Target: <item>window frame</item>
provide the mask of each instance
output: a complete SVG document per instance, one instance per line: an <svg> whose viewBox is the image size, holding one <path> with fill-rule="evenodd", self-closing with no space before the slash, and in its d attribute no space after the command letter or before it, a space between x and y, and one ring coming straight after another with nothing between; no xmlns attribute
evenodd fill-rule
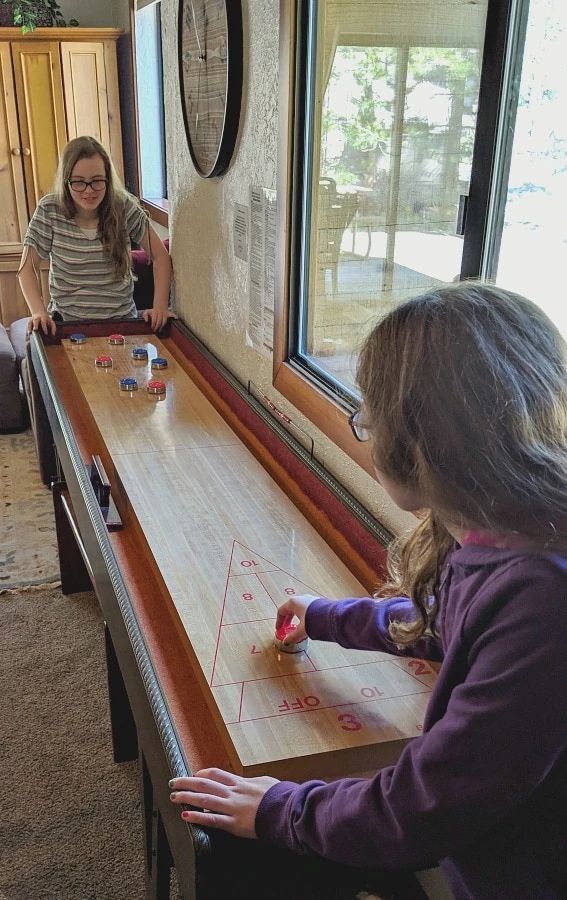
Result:
<svg viewBox="0 0 567 900"><path fill-rule="evenodd" d="M131 0L131 39L133 63L133 72L135 91L134 105L137 165L138 179L138 193L142 207L146 210L150 218L164 228L169 228L169 205L167 197L157 198L144 196L143 189L142 164L140 142L138 87L136 52L136 14L138 10L136 0ZM162 12L161 0L153 0L143 6L159 4L159 11L158 22L160 30L160 66L162 74L162 81L161 88L164 146L164 155L166 151L165 140L165 118L163 76L163 65L161 23ZM164 178L167 178L167 165L165 164Z"/></svg>
<svg viewBox="0 0 567 900"><path fill-rule="evenodd" d="M305 44L309 37L309 7L317 0L280 0L278 180L277 193L276 289L274 320L273 386L337 446L367 472L374 474L370 446L354 440L347 419L357 404L346 388L338 390L306 368L296 354L300 326L298 309L302 263L301 256L301 228L309 228L309 212L306 208L302 159L307 104L299 100L308 96L309 85L303 61L309 59ZM488 0L487 15L469 196L464 230L461 278L479 277L487 251L486 240L493 174L496 167L497 141L508 40L509 22L515 0Z"/></svg>

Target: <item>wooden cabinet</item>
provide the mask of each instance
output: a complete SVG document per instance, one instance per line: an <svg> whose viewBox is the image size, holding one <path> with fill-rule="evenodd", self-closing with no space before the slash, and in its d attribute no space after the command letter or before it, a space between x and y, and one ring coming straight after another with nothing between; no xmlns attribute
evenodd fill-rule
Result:
<svg viewBox="0 0 567 900"><path fill-rule="evenodd" d="M39 199L51 190L60 152L69 139L86 133L96 137L109 151L120 175L123 171L116 49L116 41L123 32L119 29L40 28L24 37L18 28L0 28L0 195L2 202L0 213L0 323L7 325L28 312L16 279L26 227Z"/></svg>

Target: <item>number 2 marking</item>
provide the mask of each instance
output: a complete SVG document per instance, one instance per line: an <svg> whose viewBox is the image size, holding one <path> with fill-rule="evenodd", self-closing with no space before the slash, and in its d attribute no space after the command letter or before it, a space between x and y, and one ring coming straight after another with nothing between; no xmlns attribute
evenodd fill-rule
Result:
<svg viewBox="0 0 567 900"><path fill-rule="evenodd" d="M415 667L416 670L414 675L419 676L425 674L429 674L429 670L428 670L426 665L421 661L417 660L410 660L408 664L409 667Z"/></svg>

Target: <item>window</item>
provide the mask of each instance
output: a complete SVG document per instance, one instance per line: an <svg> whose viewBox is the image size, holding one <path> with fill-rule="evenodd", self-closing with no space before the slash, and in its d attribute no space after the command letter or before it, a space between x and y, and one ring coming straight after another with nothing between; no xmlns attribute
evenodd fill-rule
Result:
<svg viewBox="0 0 567 900"><path fill-rule="evenodd" d="M279 102L283 130L279 213L281 234L288 240L280 255L278 282L286 287L276 310L274 385L335 442L368 469L363 445L356 446L348 429L348 416L357 403L355 377L358 349L375 320L406 297L461 277L483 277L524 294L542 305L567 336L567 309L561 298L567 251L567 12L563 0L482 0L474 3L448 4L443 0L353 3L349 0L296 0L281 23L282 60L289 45L293 47Z"/></svg>
<svg viewBox="0 0 567 900"><path fill-rule="evenodd" d="M338 444L360 461L365 448L355 447L347 425L348 413L357 402L355 376L358 349L376 319L406 297L460 277L464 242L462 226L470 184L477 118L488 0L458 6L439 0L417 5L410 0L385 5L381 0L356 4L348 0L305 0L297 3L297 20L288 27L296 32L292 162L287 168L293 185L287 225L291 238L289 250L289 323L276 347L287 341L287 354L275 360L275 385Z"/></svg>
<svg viewBox="0 0 567 900"><path fill-rule="evenodd" d="M508 50L507 107L515 117L514 128L506 127L507 117L501 117L499 158L499 189L492 200L490 224L491 234L482 272L501 286L524 294L542 306L567 338L567 308L563 298L567 255L567 8L562 0L528 0L516 4L515 19Z"/></svg>
<svg viewBox="0 0 567 900"><path fill-rule="evenodd" d="M322 98L321 113L313 139L319 158L311 161L311 225L304 233L308 272L304 287L309 300L300 304L299 354L346 387L353 388L353 363L359 344L374 320L405 297L460 277L463 238L456 233L460 198L468 194L478 95L484 22L481 28L467 29L466 17L459 15L461 26L452 37L452 47L438 43L443 34L432 35L433 47L404 28L401 20L392 34L339 32L328 62L320 69L322 82L316 93ZM352 4L345 4L341 27L346 28L352 16Z"/></svg>
<svg viewBox="0 0 567 900"><path fill-rule="evenodd" d="M161 1L146 3L142 0L138 0L135 16L135 39L137 82L137 107L139 152L141 183L141 195L144 201L157 209L152 209L152 213L160 221L157 211L162 210L166 216L167 210L167 190L163 85L162 49L161 42Z"/></svg>

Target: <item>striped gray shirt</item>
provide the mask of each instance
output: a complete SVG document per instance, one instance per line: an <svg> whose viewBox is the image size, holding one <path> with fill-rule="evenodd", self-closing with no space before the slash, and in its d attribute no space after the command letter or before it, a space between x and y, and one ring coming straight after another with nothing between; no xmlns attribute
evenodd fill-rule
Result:
<svg viewBox="0 0 567 900"><path fill-rule="evenodd" d="M137 315L133 297L134 282L130 271L125 278L117 280L104 254L101 241L92 230L83 230L71 219L67 219L53 195L49 194L41 198L31 220L23 244L33 247L41 258L50 260L49 277L50 300L48 310L50 314L58 312L64 320L129 318ZM127 195L124 207L125 228L131 241L139 244L147 229L147 216L132 196Z"/></svg>

